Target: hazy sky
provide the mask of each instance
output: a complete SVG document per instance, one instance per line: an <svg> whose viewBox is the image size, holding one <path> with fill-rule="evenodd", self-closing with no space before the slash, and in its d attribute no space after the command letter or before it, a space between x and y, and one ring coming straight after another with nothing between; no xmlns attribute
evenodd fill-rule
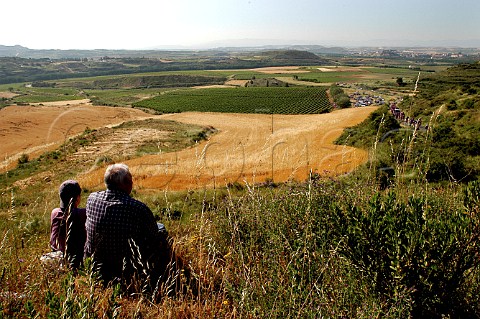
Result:
<svg viewBox="0 0 480 319"><path fill-rule="evenodd" d="M384 46L407 45L480 46L480 0L236 0L124 0L84 0L80 1L58 0L3 0L0 6L0 45L20 45L37 49L139 49L166 46L201 46L283 44L319 44L328 46L341 45L347 46L370 45ZM242 40L233 43L229 40Z"/></svg>

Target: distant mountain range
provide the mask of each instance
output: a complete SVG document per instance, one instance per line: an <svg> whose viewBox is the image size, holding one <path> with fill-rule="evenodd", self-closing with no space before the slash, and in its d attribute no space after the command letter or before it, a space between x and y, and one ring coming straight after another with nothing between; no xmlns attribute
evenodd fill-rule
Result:
<svg viewBox="0 0 480 319"><path fill-rule="evenodd" d="M331 47L319 45L302 45L298 44L292 45L250 45L240 46L242 42L238 42L239 45L227 46L221 46L199 49L183 47L165 47L159 46L155 48L142 50L114 50L106 49L84 50L35 49L30 49L20 45L10 46L0 45L0 57L44 58L55 59L74 59L108 57L151 57L168 59L174 53L177 57L179 52L194 52L203 53L209 56L216 53L223 54L228 54L275 50L290 50L307 51L315 54L324 55L338 55L369 51L373 52L384 49L408 50L432 52L461 52L465 54L480 54L480 48L444 47L437 46L427 47L406 46L402 47L376 47L372 46L352 47L343 47L337 46Z"/></svg>

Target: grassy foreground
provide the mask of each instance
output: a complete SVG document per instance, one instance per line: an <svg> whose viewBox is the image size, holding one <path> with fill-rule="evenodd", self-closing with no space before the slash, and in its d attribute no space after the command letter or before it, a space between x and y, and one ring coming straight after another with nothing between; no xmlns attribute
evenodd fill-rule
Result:
<svg viewBox="0 0 480 319"><path fill-rule="evenodd" d="M28 197L19 189L13 188L2 194L2 221L0 225L0 318L140 318L147 317L192 318L378 318L478 318L480 314L479 256L480 250L479 197L480 185L477 181L466 185L449 184L441 186L419 181L406 182L400 178L388 189L380 192L375 171L364 169L346 178L337 180L322 180L314 173L308 181L281 185L230 185L227 189L179 193L134 194L147 203L166 225L174 239L175 248L185 261L198 281L196 285L173 297L156 298L166 294L167 287L161 287L154 296L140 292L123 293L115 287L102 289L88 265L76 276L67 270L40 264L39 256L48 250L49 212L57 203L55 189L41 197L31 193Z"/></svg>

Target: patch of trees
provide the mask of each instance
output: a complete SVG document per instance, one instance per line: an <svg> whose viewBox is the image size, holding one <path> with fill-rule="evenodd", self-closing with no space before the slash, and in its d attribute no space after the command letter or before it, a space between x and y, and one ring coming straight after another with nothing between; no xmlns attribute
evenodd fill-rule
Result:
<svg viewBox="0 0 480 319"><path fill-rule="evenodd" d="M1 109L10 103L7 102L10 100L4 97L1 97L0 100L0 109Z"/></svg>
<svg viewBox="0 0 480 319"><path fill-rule="evenodd" d="M329 90L331 96L336 106L340 108L347 108L351 106L350 98L349 97L344 91L342 88L336 85L332 85Z"/></svg>
<svg viewBox="0 0 480 319"><path fill-rule="evenodd" d="M289 87L289 84L280 80L273 78L263 78L257 79L253 76L252 79L246 83L245 87Z"/></svg>
<svg viewBox="0 0 480 319"><path fill-rule="evenodd" d="M35 81L33 82L32 83L32 87L53 87L51 88L55 87L56 83L52 82L40 81Z"/></svg>
<svg viewBox="0 0 480 319"><path fill-rule="evenodd" d="M93 88L100 89L125 88L152 88L175 87L187 87L205 85L221 84L227 81L225 77L204 76L184 75L162 75L158 76L132 76L98 80L93 82Z"/></svg>

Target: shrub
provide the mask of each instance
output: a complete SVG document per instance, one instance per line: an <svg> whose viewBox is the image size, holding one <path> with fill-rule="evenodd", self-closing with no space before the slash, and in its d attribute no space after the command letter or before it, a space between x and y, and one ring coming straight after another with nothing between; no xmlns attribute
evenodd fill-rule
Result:
<svg viewBox="0 0 480 319"><path fill-rule="evenodd" d="M341 253L370 279L376 292L390 301L400 291L407 291L413 302L412 314L414 318L440 318L441 316L464 317L475 311L474 306L468 304L469 292L464 289L470 275L478 273L480 248L479 243L480 229L479 216L468 212L478 211L478 183L468 185L465 198L465 207L477 207L468 211L450 208L444 203L425 197L413 196L405 203L398 200L393 192L386 195L376 194L365 207L350 203L336 210L336 228L344 243L341 247Z"/></svg>
<svg viewBox="0 0 480 319"><path fill-rule="evenodd" d="M355 126L346 129L342 134L335 142L337 144L346 144L352 146L365 148L373 146L376 139L381 139L389 132L394 131L400 128L399 124L393 116L388 110L387 106L383 106L372 112L366 120Z"/></svg>
<svg viewBox="0 0 480 319"><path fill-rule="evenodd" d="M350 107L351 105L350 99L348 95L346 95L343 89L336 85L332 85L329 90L331 96L335 103L336 103L337 107L344 108Z"/></svg>
<svg viewBox="0 0 480 319"><path fill-rule="evenodd" d="M18 164L25 164L29 162L29 158L28 154L22 154L18 159Z"/></svg>

